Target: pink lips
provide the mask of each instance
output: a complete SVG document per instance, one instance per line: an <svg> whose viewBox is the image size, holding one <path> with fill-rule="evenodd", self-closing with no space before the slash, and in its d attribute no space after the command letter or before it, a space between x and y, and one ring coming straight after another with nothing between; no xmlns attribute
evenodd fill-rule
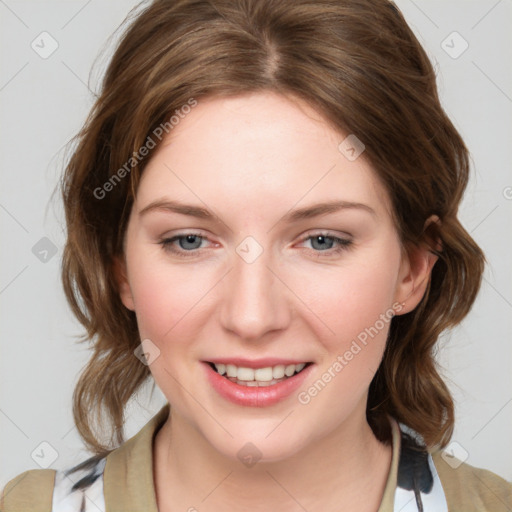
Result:
<svg viewBox="0 0 512 512"><path fill-rule="evenodd" d="M237 384L224 377L219 374L206 362L202 362L207 377L210 383L219 395L237 405L257 407L266 407L275 404L289 396L297 390L312 371L314 364L310 364L297 374L271 386L259 387L250 387ZM291 364L299 364L304 361L295 361L275 359L246 360L240 359L230 358L219 360L209 360L210 362L217 363L233 364L240 367L257 368L271 366Z"/></svg>

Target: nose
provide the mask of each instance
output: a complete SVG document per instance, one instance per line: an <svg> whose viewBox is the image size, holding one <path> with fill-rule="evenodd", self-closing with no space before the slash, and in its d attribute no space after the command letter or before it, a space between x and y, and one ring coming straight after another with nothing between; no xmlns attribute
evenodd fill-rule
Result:
<svg viewBox="0 0 512 512"><path fill-rule="evenodd" d="M224 328L245 340L260 340L268 333L285 329L290 322L291 314L286 285L280 280L270 260L270 255L265 251L254 261L249 263L237 254L234 255L233 268L224 279L224 284L220 318Z"/></svg>

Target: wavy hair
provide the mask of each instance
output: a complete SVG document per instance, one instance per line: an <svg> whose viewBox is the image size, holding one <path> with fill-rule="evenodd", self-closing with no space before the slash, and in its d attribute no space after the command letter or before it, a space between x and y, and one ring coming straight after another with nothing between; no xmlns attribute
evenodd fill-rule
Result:
<svg viewBox="0 0 512 512"><path fill-rule="evenodd" d="M184 106L207 96L231 96L266 90L303 98L340 132L354 134L366 145L365 155L391 195L396 228L405 247L428 242L438 257L425 295L415 311L392 319L384 356L368 391L367 418L376 436L383 442L390 442L388 414L420 434L428 448L447 446L454 428L454 403L435 361L436 343L441 332L458 324L470 310L480 286L484 263L483 253L458 220L457 213L469 176L469 154L464 142L439 102L434 69L421 45L394 4L387 0L161 0L137 6L125 21L123 33L106 70L99 95L76 141L61 182L67 230L62 266L62 283L71 308L86 331L81 341L90 341L93 354L78 379L73 396L73 412L77 429L90 451L102 455L123 442L124 409L129 400L150 376L149 369L133 355L140 342L135 314L122 305L113 271L113 259L123 254L123 239L139 180L152 153L140 155L151 136ZM425 220L435 214L441 220L424 230ZM99 431L105 426L110 440L100 440Z"/></svg>

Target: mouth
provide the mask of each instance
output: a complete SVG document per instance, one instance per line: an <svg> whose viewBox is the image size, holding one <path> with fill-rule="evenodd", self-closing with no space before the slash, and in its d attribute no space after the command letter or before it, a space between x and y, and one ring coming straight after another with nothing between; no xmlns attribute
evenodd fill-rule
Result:
<svg viewBox="0 0 512 512"><path fill-rule="evenodd" d="M207 364L219 375L232 382L241 386L252 387L267 387L272 386L296 376L314 363L310 362L282 364L257 368L252 368L225 363L221 363L206 361Z"/></svg>

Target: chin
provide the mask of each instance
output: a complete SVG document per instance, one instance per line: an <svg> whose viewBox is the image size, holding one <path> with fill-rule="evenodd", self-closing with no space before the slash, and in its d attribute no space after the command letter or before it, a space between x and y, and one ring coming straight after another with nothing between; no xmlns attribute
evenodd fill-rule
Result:
<svg viewBox="0 0 512 512"><path fill-rule="evenodd" d="M228 425L225 426L234 436L225 435L217 436L206 435L206 440L214 449L227 458L240 462L248 467L252 467L255 463L273 463L286 460L296 455L308 445L308 441L303 429L295 421L292 429L290 424L278 426L280 420L265 421L265 428L256 428L251 422L246 420L245 424L247 428L243 429L244 423L237 422L236 429L230 430Z"/></svg>

